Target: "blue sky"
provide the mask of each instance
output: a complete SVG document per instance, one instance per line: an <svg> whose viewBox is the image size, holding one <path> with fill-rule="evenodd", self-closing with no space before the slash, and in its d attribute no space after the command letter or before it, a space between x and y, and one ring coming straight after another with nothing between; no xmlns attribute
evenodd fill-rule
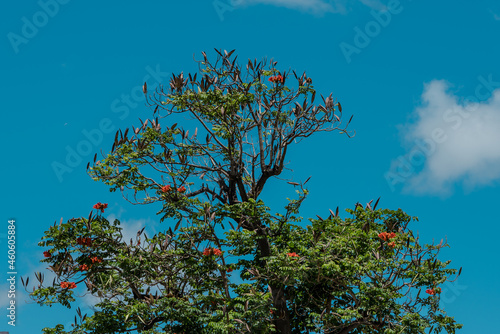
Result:
<svg viewBox="0 0 500 334"><path fill-rule="evenodd" d="M169 227L159 224L153 208L133 206L86 175L85 168L96 152L110 150L116 129L132 126L150 115L140 88L146 80L150 89L174 73L196 71L193 54L199 58L202 50L214 57L213 48L236 49L239 59L273 57L281 70L307 71L319 93L339 99L347 116L355 115L350 127L357 135L350 139L336 133L320 134L303 141L289 152L288 174L295 182L309 178L310 195L301 212L304 217L328 216L328 209L343 209L381 197L379 207L404 210L421 220L412 226L426 243L446 237L451 246L441 252L441 259L452 259L452 267L464 269L458 281L444 285L442 299L446 311L464 325L463 334L494 333L498 328L491 319L496 317L500 295L497 240L500 229L500 217L495 214L500 198L500 76L499 60L500 6L497 1L461 2L454 1L302 0L244 0L127 2L123 1L89 2L45 0L9 2L0 13L0 34L2 117L2 183L1 278L7 276L7 220L16 219L18 277L46 270L39 262L43 250L37 244L44 232L55 220L86 216L96 201L109 203L108 218L119 218L129 236L146 224L151 234ZM18 278L16 328L7 325L7 280L1 279L1 329L15 334L40 332L41 327L71 324L75 311L24 303L27 297ZM265 197L277 211L295 191L283 182L273 182ZM93 301L85 298L80 305L85 312Z"/></svg>

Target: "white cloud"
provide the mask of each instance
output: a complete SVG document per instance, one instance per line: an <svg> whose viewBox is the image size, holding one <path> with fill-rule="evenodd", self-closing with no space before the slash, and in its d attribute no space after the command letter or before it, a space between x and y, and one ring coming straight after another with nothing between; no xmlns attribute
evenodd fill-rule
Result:
<svg viewBox="0 0 500 334"><path fill-rule="evenodd" d="M377 10L385 10L387 7L379 0L360 0L360 2L367 6Z"/></svg>
<svg viewBox="0 0 500 334"><path fill-rule="evenodd" d="M358 1L348 0L233 0L232 5L250 5L263 4L270 5L308 12L318 15L326 13L346 13L348 4ZM371 8L378 10L383 10L387 7L379 0L358 0L363 4Z"/></svg>
<svg viewBox="0 0 500 334"><path fill-rule="evenodd" d="M419 193L427 193L445 195L451 192L455 184L462 183L468 191L478 186L493 184L500 179L500 89L493 90L490 98L482 101L478 97L461 99L449 91L449 86L446 82L435 80L426 85L422 97L423 105L415 110L414 118L415 122L409 125L403 130L409 149L407 153L393 162L391 170L397 181L404 183L404 190ZM476 89L476 95L482 90Z"/></svg>
<svg viewBox="0 0 500 334"><path fill-rule="evenodd" d="M334 13L341 12L345 12L345 7L338 1L311 0L239 0L238 2L244 5L255 5L260 4L273 5L279 7L283 7L287 8L301 11L310 12L314 14L321 14L330 12Z"/></svg>
<svg viewBox="0 0 500 334"><path fill-rule="evenodd" d="M500 21L500 16L496 13L491 10L488 11L492 14L492 15L494 19L494 20L499 21Z"/></svg>
<svg viewBox="0 0 500 334"><path fill-rule="evenodd" d="M37 287L39 283L34 274L36 272L41 272L44 277L44 286L51 285L53 278L54 280L55 274L51 271L47 270L48 264L39 262L39 258L34 256L35 257L24 259L23 267L24 266L28 268L16 275L15 290L15 298L9 298L7 292L8 294L10 288L9 283L1 283L0 288L2 292L2 296L0 298L0 308L5 309L9 304L11 300L15 300L16 312L29 312L35 308L30 305L35 304L35 302L29 295L33 287ZM25 282L29 276L28 290L26 290L21 281L21 276ZM39 307L37 304L35 307Z"/></svg>
<svg viewBox="0 0 500 334"><path fill-rule="evenodd" d="M150 220L142 219L137 219L121 220L116 216L114 214L110 214L107 218L109 222L113 222L116 218L120 220L120 227L123 229L121 230L123 237L123 241L129 243L131 238L135 241L137 236L137 232L141 230L144 226L145 228L143 233L141 236L141 240L144 240L144 234L145 232L150 239L153 235L157 233L156 227L157 227L159 223L154 222Z"/></svg>

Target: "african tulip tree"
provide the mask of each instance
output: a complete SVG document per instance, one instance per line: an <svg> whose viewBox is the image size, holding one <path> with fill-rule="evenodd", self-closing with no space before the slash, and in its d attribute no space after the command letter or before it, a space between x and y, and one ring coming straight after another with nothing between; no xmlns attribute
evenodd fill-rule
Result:
<svg viewBox="0 0 500 334"><path fill-rule="evenodd" d="M168 85L149 93L146 82L143 88L154 117L140 122L139 127L117 132L111 152L88 168L92 178L109 185L111 191L120 190L126 199L137 204L161 203L160 220L171 225L163 232L140 240L144 230L138 232L136 240L124 240L118 221L110 222L102 215L108 204L97 203L87 218L73 219L50 228L39 244L44 247L45 260L57 278L45 288L41 272L36 275L41 285L31 294L41 304L61 303L69 308L77 293L89 293L100 298L93 316L81 316L69 332L60 325L53 329L43 329L46 333L121 333L137 330L142 333L343 333L423 333L433 328L436 333L444 329L451 334L461 326L439 308L439 286L457 272L436 258L439 250L448 245L421 245L407 225L414 219L400 210L376 209L377 204L357 205L344 220L333 210L327 218L309 219L310 225L304 228L296 224L305 221L297 214L308 193L304 183L289 182L298 194L281 212L272 214L261 198L269 180L282 174L289 146L318 132L336 130L349 135L342 123L342 107L329 95L318 102L311 78L291 72L279 72L275 61L250 61L242 69L231 52L217 51L217 58L211 62L204 52L197 75L173 75ZM183 121L179 116L189 116L196 125L189 129L171 123Z"/></svg>

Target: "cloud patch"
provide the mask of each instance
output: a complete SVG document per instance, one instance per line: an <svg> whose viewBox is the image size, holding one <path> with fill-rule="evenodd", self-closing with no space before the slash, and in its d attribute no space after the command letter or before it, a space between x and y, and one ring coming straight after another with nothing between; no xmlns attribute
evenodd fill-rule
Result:
<svg viewBox="0 0 500 334"><path fill-rule="evenodd" d="M144 228L144 231L150 239L154 234L158 233L157 228L159 223L154 222L148 219L129 219L127 220L120 220L120 226L122 229L123 241L129 243L131 238L134 242L137 237L137 232ZM115 219L119 219L119 215L110 214L107 218L112 223ZM144 233L141 237L142 240L144 240Z"/></svg>
<svg viewBox="0 0 500 334"><path fill-rule="evenodd" d="M413 116L414 122L405 126L402 131L408 149L406 154L397 158L392 162L390 170L385 176L392 189L399 183L403 183L403 191L424 194L449 195L456 184L461 184L469 191L477 187L494 184L500 180L500 88L500 83L492 81L490 76L487 81L481 77L483 84L476 87L476 96L463 99L449 91L449 84L444 81L435 80L425 85L422 97L422 105L415 109ZM489 90L492 94L487 98L484 93Z"/></svg>
<svg viewBox="0 0 500 334"><path fill-rule="evenodd" d="M378 0L360 0L361 3L367 6L376 10L386 10L387 8L387 6L380 1Z"/></svg>
<svg viewBox="0 0 500 334"><path fill-rule="evenodd" d="M500 21L500 15L499 15L495 12L491 10L489 10L490 14L492 14L494 20L499 21Z"/></svg>
<svg viewBox="0 0 500 334"><path fill-rule="evenodd" d="M348 6L357 2L352 0L232 0L233 5L255 5L259 4L272 5L278 7L285 7L285 8L307 12L317 15L321 15L325 13L340 13L345 14L348 10ZM377 10L385 10L386 6L379 0L358 0L364 5Z"/></svg>

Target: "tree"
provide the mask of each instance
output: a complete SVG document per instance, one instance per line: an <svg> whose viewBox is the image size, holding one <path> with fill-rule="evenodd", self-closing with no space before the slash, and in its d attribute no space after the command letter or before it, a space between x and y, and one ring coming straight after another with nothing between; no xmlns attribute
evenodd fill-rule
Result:
<svg viewBox="0 0 500 334"><path fill-rule="evenodd" d="M117 132L111 152L88 168L90 176L110 186L110 191L120 190L125 199L135 204L160 204L159 219L171 224L165 232L141 239L144 230L138 231L136 240L123 240L119 221L110 222L102 216L107 204L97 203L90 215L50 227L40 243L56 279L45 288L42 273L35 274L40 284L32 295L41 305L57 303L70 307L78 290L100 297L93 315L75 317L74 329L66 332L61 324L52 329L45 328L44 333L121 333L136 330L142 333L356 333L423 333L427 330L454 332L462 326L439 308L439 286L458 272L437 258L439 250L448 244L422 245L408 226L413 219L401 210L376 209L378 202L346 210L350 216L344 219L331 210L328 218L310 218L306 229L296 224L305 220L297 214L308 193L304 183L288 182L298 193L281 212L273 213L260 197L268 181L283 173L288 146L321 131L337 130L350 136L346 125L342 127L342 107L330 95L314 106L316 92L308 75L277 71L275 61L248 61L244 70L230 52L216 50L217 56L213 63L203 52L198 74L173 75L167 87L161 86L151 95L145 83L143 88L154 117L140 123L139 127ZM176 120L180 116L190 116L198 127L186 129L176 124L165 126L164 120ZM238 269L242 283L231 279Z"/></svg>

